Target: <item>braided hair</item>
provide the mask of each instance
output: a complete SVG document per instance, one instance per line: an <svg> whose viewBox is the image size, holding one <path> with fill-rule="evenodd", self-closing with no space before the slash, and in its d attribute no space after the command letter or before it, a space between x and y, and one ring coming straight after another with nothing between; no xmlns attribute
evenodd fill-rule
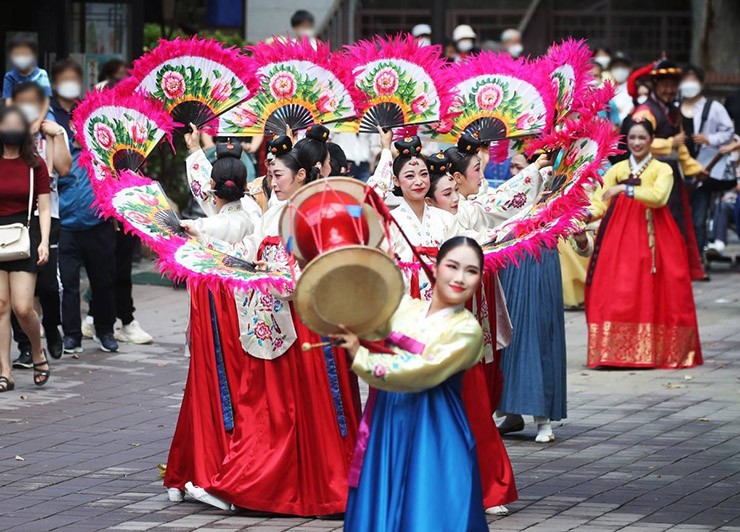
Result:
<svg viewBox="0 0 740 532"><path fill-rule="evenodd" d="M214 182L214 195L219 198L229 202L238 200L243 196L247 181L247 168L241 160L242 150L240 145L228 141L225 143L219 143L216 148L216 153L217 159L212 167L211 178Z"/></svg>

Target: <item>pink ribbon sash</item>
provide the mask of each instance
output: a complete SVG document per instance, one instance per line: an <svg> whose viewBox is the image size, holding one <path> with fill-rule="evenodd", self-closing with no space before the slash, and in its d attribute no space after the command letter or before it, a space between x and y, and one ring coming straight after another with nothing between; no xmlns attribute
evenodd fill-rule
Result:
<svg viewBox="0 0 740 532"><path fill-rule="evenodd" d="M348 483L350 487L356 488L358 487L364 459L368 444L370 432L370 427L377 396L377 390L371 387L369 393L368 400L365 407L358 431L357 443L352 458L348 475ZM386 339L386 343L394 345L410 353L418 355L422 354L426 344L397 332L391 332Z"/></svg>

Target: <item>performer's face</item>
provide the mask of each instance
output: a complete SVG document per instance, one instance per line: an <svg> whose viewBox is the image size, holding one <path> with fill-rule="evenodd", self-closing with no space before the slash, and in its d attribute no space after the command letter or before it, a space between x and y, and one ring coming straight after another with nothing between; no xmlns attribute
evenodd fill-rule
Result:
<svg viewBox="0 0 740 532"><path fill-rule="evenodd" d="M628 149L636 159L641 159L649 154L652 141L652 138L644 127L640 124L636 124L630 128L627 137L627 141Z"/></svg>
<svg viewBox="0 0 740 532"><path fill-rule="evenodd" d="M678 79L666 78L664 79L659 79L655 85L655 94L663 103L670 103L676 100L678 92Z"/></svg>
<svg viewBox="0 0 740 532"><path fill-rule="evenodd" d="M302 168L296 173L289 168L278 158L273 160L271 167L272 178L270 184L277 199L281 201L288 198L304 183L306 176L305 170Z"/></svg>
<svg viewBox="0 0 740 532"><path fill-rule="evenodd" d="M463 304L471 298L480 285L482 272L479 258L473 248L465 245L461 245L451 250L435 265L434 272L436 280L434 287L435 296L448 305L455 306Z"/></svg>
<svg viewBox="0 0 740 532"><path fill-rule="evenodd" d="M433 206L444 210L453 214L456 214L458 210L459 198L458 187L454 179L450 175L445 175L437 181L432 198L427 198L427 203Z"/></svg>
<svg viewBox="0 0 740 532"><path fill-rule="evenodd" d="M424 161L418 157L413 157L401 167L399 175L394 177L394 184L400 187L404 199L412 201L423 201L430 187L430 181L428 169Z"/></svg>
<svg viewBox="0 0 740 532"><path fill-rule="evenodd" d="M455 172L454 176L459 186L460 193L463 197L478 194L482 183L483 176L481 170L481 160L479 156L476 155L472 157L464 174L459 172Z"/></svg>

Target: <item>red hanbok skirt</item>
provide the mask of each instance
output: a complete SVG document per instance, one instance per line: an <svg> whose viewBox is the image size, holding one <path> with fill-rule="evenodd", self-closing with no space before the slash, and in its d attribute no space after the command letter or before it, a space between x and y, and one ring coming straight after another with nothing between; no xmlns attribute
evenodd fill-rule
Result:
<svg viewBox="0 0 740 532"><path fill-rule="evenodd" d="M239 507L260 511L305 516L344 513L348 494L347 476L355 445L360 409L360 400L356 376L351 374L346 354L343 350L332 350L335 377L330 377L323 350L319 347L303 353L301 346L304 342L317 343L322 339L301 323L291 305L297 337L290 349L277 359L267 360L245 355L237 402L235 429L231 439L229 452L215 477L202 486L209 492Z"/></svg>
<svg viewBox="0 0 740 532"><path fill-rule="evenodd" d="M181 407L169 454L164 481L164 486L183 489L186 482L190 481L199 486L207 484L218 471L229 447L232 431L227 429L238 405L235 400L246 355L243 351L239 339L239 325L232 292L222 287L214 292L203 285L190 286L190 329L189 333L190 365ZM217 362L214 338L219 340L223 364ZM215 317L212 313L208 294L212 294ZM214 319L218 327L218 335L214 335ZM219 378L219 365L223 369Z"/></svg>
<svg viewBox="0 0 740 532"><path fill-rule="evenodd" d="M601 227L590 269L586 292L586 314L588 325L588 367L610 366L644 368L685 368L702 363L702 358L686 243L668 208L649 209L636 200L620 195L612 204ZM648 223L648 212L652 212L652 223Z"/></svg>

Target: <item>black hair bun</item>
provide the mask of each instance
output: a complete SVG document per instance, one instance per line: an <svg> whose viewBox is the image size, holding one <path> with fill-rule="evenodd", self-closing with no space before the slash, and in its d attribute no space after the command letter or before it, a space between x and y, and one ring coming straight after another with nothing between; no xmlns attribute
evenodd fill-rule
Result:
<svg viewBox="0 0 740 532"><path fill-rule="evenodd" d="M271 140L268 144L268 152L276 156L282 155L288 153L292 149L293 145L291 139L286 135L281 135Z"/></svg>
<svg viewBox="0 0 740 532"><path fill-rule="evenodd" d="M471 133L463 133L459 140L458 139L457 147L460 152L467 155L471 155L476 153L480 149L483 144L479 139L477 133L469 134Z"/></svg>
<svg viewBox="0 0 740 532"><path fill-rule="evenodd" d="M443 151L441 151L427 158L427 163L430 173L441 174L446 173L450 171L452 164L452 162L448 155Z"/></svg>
<svg viewBox="0 0 740 532"><path fill-rule="evenodd" d="M329 134L330 132L328 128L322 125L318 124L313 124L306 129L306 133L305 137L309 139L316 140L324 143L328 141Z"/></svg>
<svg viewBox="0 0 740 532"><path fill-rule="evenodd" d="M419 136L410 136L399 140L394 143L394 145L398 151L400 155L405 155L410 156L419 155L421 152L421 142Z"/></svg>
<svg viewBox="0 0 740 532"><path fill-rule="evenodd" d="M216 155L217 159L221 159L227 157L232 157L240 160L242 154L242 150L241 145L237 142L232 142L230 139L229 141L217 144L216 149Z"/></svg>

